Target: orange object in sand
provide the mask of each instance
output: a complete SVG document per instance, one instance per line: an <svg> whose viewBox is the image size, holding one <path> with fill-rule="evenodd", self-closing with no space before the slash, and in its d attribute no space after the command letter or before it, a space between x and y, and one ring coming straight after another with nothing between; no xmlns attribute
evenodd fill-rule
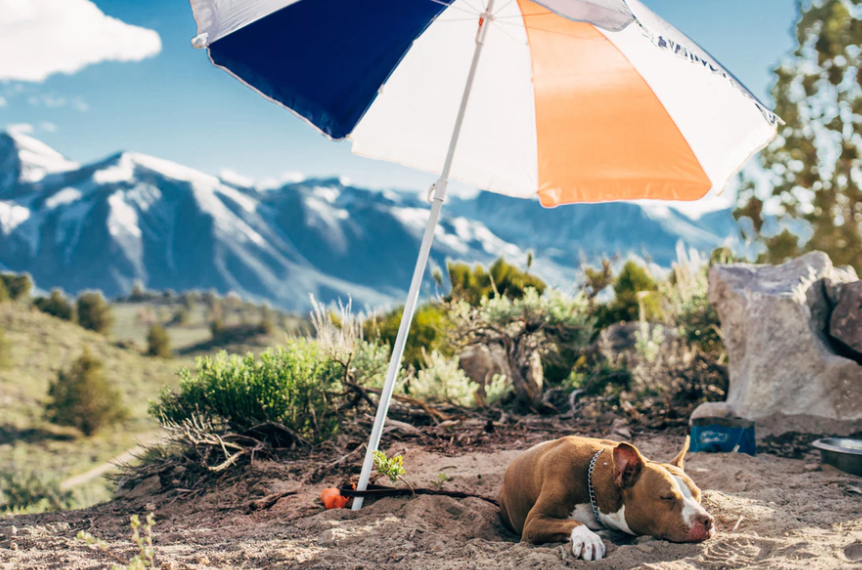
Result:
<svg viewBox="0 0 862 570"><path fill-rule="evenodd" d="M326 509L344 508L348 502L349 498L341 496L339 489L335 488L326 488L321 493L320 497Z"/></svg>

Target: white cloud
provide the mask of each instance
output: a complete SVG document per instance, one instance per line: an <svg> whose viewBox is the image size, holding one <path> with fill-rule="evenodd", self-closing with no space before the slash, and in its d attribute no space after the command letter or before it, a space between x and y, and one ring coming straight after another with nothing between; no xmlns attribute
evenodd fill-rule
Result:
<svg viewBox="0 0 862 570"><path fill-rule="evenodd" d="M51 122L45 121L39 124L39 130L46 132L56 132L57 128L56 124Z"/></svg>
<svg viewBox="0 0 862 570"><path fill-rule="evenodd" d="M30 134L34 132L34 128L32 124L24 123L15 123L11 124L7 124L5 128L6 131L12 134Z"/></svg>
<svg viewBox="0 0 862 570"><path fill-rule="evenodd" d="M5 107L9 104L8 103L6 99L2 96L0 96L0 108Z"/></svg>
<svg viewBox="0 0 862 570"><path fill-rule="evenodd" d="M0 80L11 80L41 82L54 73L74 73L88 65L104 61L138 61L158 54L161 49L161 39L156 31L130 25L106 15L89 0L0 0L0 60Z"/></svg>
<svg viewBox="0 0 862 570"><path fill-rule="evenodd" d="M40 106L53 109L70 106L81 112L89 111L89 106L81 97L77 97L70 99L65 97L48 94L37 94L29 96L27 100L29 105L34 106Z"/></svg>

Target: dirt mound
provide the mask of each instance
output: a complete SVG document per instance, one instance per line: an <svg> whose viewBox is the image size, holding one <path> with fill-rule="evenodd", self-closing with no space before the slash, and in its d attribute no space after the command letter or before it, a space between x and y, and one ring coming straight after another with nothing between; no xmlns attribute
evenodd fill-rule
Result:
<svg viewBox="0 0 862 570"><path fill-rule="evenodd" d="M121 555L132 555L126 522L129 514L154 509L158 517L154 536L159 562L163 568L401 568L564 568L629 569L756 568L793 569L858 568L862 550L862 480L806 461L764 454L759 456L694 454L687 459L687 470L704 491L704 503L717 520L719 534L703 544L673 544L644 537L636 538L605 532L607 559L589 563L573 559L569 545L526 546L502 526L495 506L480 500L430 496L380 499L359 512L320 509L318 498L321 488L341 482L334 479L302 486L285 477L286 465L261 462L237 476L226 476L217 490L188 502L172 491L132 501L114 501L85 511L11 518L0 522L0 568L102 568L111 561L71 540L78 529L87 528ZM496 495L506 466L520 451L503 449L492 453L469 451L455 456L401 444L390 451L403 452L410 484L426 486L443 471L451 478L446 489ZM649 458L668 461L683 441L676 436L650 435L634 441ZM248 514L248 500L298 487L299 493L283 498L270 509Z"/></svg>

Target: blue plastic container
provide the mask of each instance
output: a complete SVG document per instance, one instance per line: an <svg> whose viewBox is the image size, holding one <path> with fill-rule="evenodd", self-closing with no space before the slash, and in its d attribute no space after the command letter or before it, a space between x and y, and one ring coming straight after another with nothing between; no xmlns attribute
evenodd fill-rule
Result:
<svg viewBox="0 0 862 570"><path fill-rule="evenodd" d="M756 454L755 431L755 425L754 421L738 418L710 417L701 417L691 421L690 438L691 436L690 449L694 452L723 453L738 452L753 456Z"/></svg>

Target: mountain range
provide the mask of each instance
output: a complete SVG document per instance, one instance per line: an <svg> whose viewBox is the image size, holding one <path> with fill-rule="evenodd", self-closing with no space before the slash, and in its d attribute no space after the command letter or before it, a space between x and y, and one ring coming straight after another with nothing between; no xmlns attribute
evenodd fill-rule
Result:
<svg viewBox="0 0 862 570"><path fill-rule="evenodd" d="M214 289L222 293L231 291L290 310L306 310L310 294L325 302L349 297L361 308L391 305L403 297L409 284L429 206L417 193L358 188L339 179L310 179L265 189L234 177L218 177L148 155L125 151L82 166L21 131L0 133L0 265L7 270L29 272L42 290L58 287L73 295L84 289L101 289L108 297L127 293L138 279L149 289ZM530 249L535 255L534 272L561 288L573 283L581 259L593 260L604 254L638 255L666 267L675 259L678 242L705 252L722 244L737 230L729 210L717 211L694 220L668 206L654 203L614 203L577 205L545 210L536 202L482 192L473 198L447 198L432 252L432 266L445 268L447 259L486 263L500 256L522 266Z"/></svg>

